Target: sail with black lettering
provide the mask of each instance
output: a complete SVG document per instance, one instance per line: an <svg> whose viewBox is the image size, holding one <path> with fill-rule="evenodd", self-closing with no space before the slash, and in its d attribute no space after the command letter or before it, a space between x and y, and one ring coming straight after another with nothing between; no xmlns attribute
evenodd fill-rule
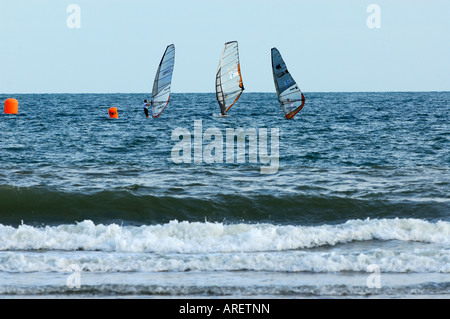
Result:
<svg viewBox="0 0 450 319"><path fill-rule="evenodd" d="M296 114L302 109L305 103L305 97L287 69L286 65L282 58L280 52L275 48L271 49L272 64L273 76L279 102L285 115L287 119L293 119Z"/></svg>
<svg viewBox="0 0 450 319"><path fill-rule="evenodd" d="M151 104L152 108L152 117L156 118L160 116L169 103L170 99L172 76L174 67L175 55L175 48L173 44L166 47L166 49L159 65L155 78L153 87Z"/></svg>
<svg viewBox="0 0 450 319"><path fill-rule="evenodd" d="M216 96L221 110L221 114L225 115L229 110L237 101L241 95L244 89L240 67L238 44L236 41L226 42L220 59L218 70L216 76Z"/></svg>

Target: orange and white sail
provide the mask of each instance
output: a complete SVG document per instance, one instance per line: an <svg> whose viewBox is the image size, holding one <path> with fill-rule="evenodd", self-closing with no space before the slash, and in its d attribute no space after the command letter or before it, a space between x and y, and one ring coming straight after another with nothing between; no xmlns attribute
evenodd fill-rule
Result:
<svg viewBox="0 0 450 319"><path fill-rule="evenodd" d="M216 76L216 95L218 103L219 103L222 115L225 115L229 110L237 101L241 95L244 89L240 67L238 44L236 41L226 42L220 59L218 70Z"/></svg>

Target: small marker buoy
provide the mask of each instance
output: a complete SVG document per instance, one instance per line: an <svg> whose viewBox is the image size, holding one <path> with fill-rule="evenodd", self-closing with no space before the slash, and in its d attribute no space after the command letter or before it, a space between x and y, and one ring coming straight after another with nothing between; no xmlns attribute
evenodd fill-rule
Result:
<svg viewBox="0 0 450 319"><path fill-rule="evenodd" d="M116 107L113 107L109 108L109 114L110 118L118 118L118 114L117 109Z"/></svg>
<svg viewBox="0 0 450 319"><path fill-rule="evenodd" d="M7 114L18 114L18 102L16 99L12 98L9 98L5 100L4 113Z"/></svg>

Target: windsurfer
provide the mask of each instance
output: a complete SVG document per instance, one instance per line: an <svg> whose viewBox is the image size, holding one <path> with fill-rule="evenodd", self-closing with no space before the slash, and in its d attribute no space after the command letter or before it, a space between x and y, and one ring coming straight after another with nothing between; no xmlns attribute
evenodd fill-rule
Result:
<svg viewBox="0 0 450 319"><path fill-rule="evenodd" d="M147 118L149 118L149 113L148 106L150 106L150 103L147 102L147 100L144 100L144 112Z"/></svg>

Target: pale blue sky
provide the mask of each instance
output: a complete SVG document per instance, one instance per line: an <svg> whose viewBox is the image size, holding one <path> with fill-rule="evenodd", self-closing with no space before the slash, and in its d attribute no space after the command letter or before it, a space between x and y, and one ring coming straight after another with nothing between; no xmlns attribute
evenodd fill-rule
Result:
<svg viewBox="0 0 450 319"><path fill-rule="evenodd" d="M271 70L270 49L277 46L291 73L304 92L343 91L411 91L450 90L450 0L385 0L381 1L343 0L160 0L0 0L0 93L145 93L150 92L158 64L167 45L174 42L176 49L175 68L173 76L172 92L214 92L214 80L224 42L235 40L239 42L242 75L247 92L274 92L274 87ZM81 10L81 29L70 29L65 22L70 14L65 11L70 4L77 4ZM366 21L370 14L366 10L369 4L377 4L381 10L381 28L368 29Z"/></svg>

